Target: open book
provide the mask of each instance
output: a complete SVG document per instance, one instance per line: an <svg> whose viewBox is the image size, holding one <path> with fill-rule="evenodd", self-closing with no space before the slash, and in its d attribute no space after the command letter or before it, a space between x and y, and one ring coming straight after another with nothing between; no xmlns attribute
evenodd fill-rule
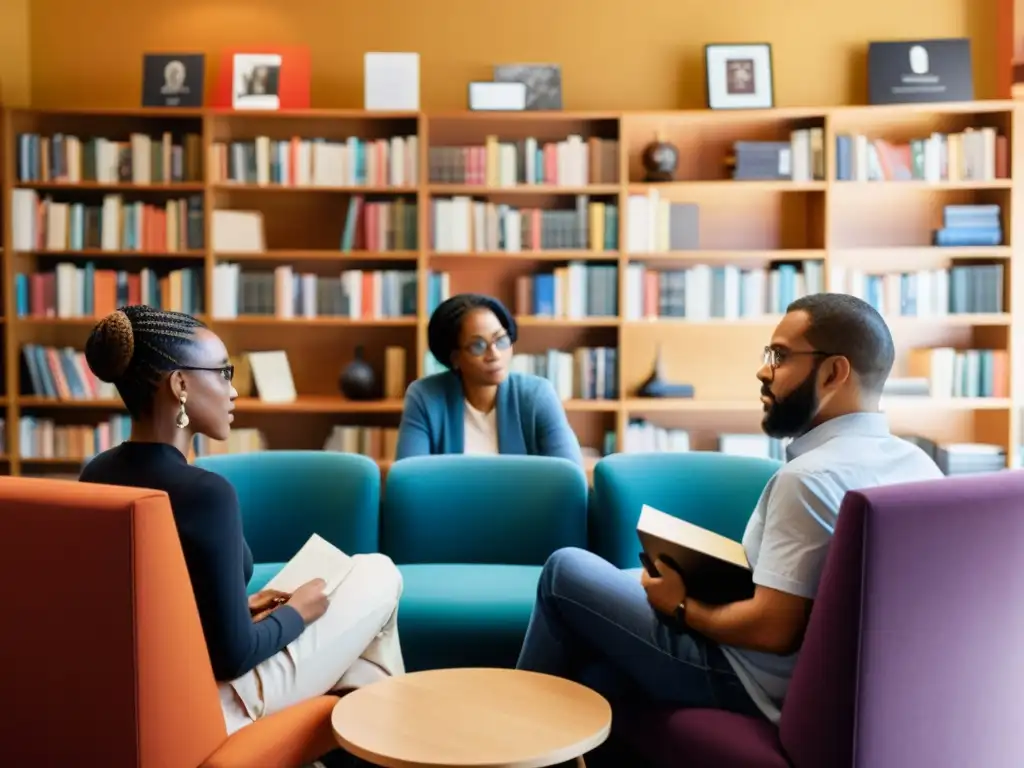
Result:
<svg viewBox="0 0 1024 768"><path fill-rule="evenodd" d="M644 552L652 563L659 557L665 562L672 563L682 575L688 595L703 602L719 604L748 599L754 595L752 572L741 544L713 532L667 514L644 504L637 526L637 532Z"/></svg>
<svg viewBox="0 0 1024 768"><path fill-rule="evenodd" d="M302 585L316 578L323 578L326 583L325 594L330 595L336 590L352 570L354 563L352 558L317 534L313 534L296 554L275 577L268 582L265 588L281 591L290 594Z"/></svg>

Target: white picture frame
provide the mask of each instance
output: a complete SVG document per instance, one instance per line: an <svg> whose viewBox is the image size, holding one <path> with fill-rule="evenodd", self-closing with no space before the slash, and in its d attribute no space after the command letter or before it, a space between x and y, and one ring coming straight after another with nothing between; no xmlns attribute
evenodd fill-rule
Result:
<svg viewBox="0 0 1024 768"><path fill-rule="evenodd" d="M737 109L769 109L774 107L774 90L771 43L748 43L744 44L710 44L705 46L705 56L708 108L720 110Z"/></svg>
<svg viewBox="0 0 1024 768"><path fill-rule="evenodd" d="M232 87L232 107L237 110L278 110L280 106L279 94L282 57L276 54L252 54L240 53L233 56Z"/></svg>

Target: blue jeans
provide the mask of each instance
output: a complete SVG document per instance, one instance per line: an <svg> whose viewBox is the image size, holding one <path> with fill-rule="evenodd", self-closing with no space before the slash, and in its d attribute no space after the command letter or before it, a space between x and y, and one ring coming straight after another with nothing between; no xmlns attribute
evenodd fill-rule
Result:
<svg viewBox="0 0 1024 768"><path fill-rule="evenodd" d="M517 667L576 680L601 693L613 704L634 702L682 707L722 709L757 717L763 717L717 645L696 633L676 630L658 615L648 602L637 572L621 570L591 552L567 547L552 554L543 569L538 586L538 595Z"/></svg>

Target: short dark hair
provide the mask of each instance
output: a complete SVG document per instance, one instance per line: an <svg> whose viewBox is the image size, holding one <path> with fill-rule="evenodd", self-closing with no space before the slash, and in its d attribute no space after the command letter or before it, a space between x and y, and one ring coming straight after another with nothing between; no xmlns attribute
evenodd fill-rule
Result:
<svg viewBox="0 0 1024 768"><path fill-rule="evenodd" d="M150 411L155 393L163 375L190 363L189 351L195 343L196 330L207 327L202 322L187 314L163 310L144 305L123 306L102 319L93 329L85 345L85 356L90 369L102 381L114 384L132 418L137 420Z"/></svg>
<svg viewBox="0 0 1024 768"><path fill-rule="evenodd" d="M893 367L895 355L894 343L889 328L880 313L868 303L851 295L838 293L819 293L805 296L791 303L786 312L802 311L808 315L809 325L805 337L816 350L846 357L863 387L870 392L880 392Z"/></svg>
<svg viewBox="0 0 1024 768"><path fill-rule="evenodd" d="M450 369L452 368L451 357L458 347L458 342L463 320L467 314L476 309L487 309L493 313L513 343L517 341L517 326L513 315L499 300L483 294L463 293L451 297L440 304L431 315L427 332L429 350L438 362Z"/></svg>

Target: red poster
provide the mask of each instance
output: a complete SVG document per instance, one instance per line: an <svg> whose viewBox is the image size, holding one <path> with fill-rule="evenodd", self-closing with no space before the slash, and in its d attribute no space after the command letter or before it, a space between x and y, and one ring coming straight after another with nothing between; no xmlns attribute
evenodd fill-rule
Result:
<svg viewBox="0 0 1024 768"><path fill-rule="evenodd" d="M231 109L233 104L232 93L234 60L235 54L273 54L281 57L281 64L277 82L278 86L279 110L301 110L310 108L311 60L309 49L304 47L258 46L247 46L223 50L221 56L214 89L211 95L210 107Z"/></svg>

